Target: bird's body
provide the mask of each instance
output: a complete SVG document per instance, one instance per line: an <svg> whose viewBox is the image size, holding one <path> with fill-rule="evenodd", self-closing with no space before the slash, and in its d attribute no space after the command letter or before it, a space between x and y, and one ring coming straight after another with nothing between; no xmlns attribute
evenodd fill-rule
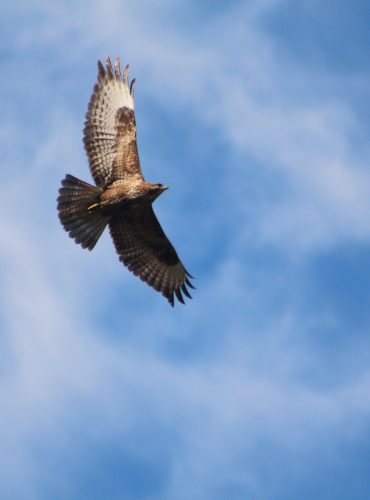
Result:
<svg viewBox="0 0 370 500"><path fill-rule="evenodd" d="M167 188L164 186L147 182L140 179L120 179L107 186L101 194L99 198L99 205L102 207L114 207L137 203L152 203L161 193L161 192Z"/></svg>
<svg viewBox="0 0 370 500"><path fill-rule="evenodd" d="M182 293L191 298L186 286L193 287L189 280L190 276L180 261L176 252L163 231L152 209L152 203L167 187L161 184L146 182L142 174L137 149L133 94L133 82L129 86L127 65L122 76L118 57L114 69L108 57L105 68L98 61L98 81L95 85L86 116L84 132L84 144L88 156L90 169L96 185L95 187L68 174L62 182L62 187L59 191L58 204L59 217L62 224L71 237L84 248L93 249L107 224L120 259L128 269L166 297L173 306L175 296L183 303Z"/></svg>

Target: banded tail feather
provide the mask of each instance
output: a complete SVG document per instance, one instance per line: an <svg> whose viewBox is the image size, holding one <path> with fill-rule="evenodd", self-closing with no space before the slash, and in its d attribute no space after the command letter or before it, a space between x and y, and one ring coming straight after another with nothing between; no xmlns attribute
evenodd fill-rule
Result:
<svg viewBox="0 0 370 500"><path fill-rule="evenodd" d="M84 248L93 249L109 221L109 217L103 215L97 210L89 210L89 208L97 202L102 190L83 181L82 181L71 175L67 174L62 181L62 186L59 190L58 204L57 206L59 218L64 228L74 240Z"/></svg>

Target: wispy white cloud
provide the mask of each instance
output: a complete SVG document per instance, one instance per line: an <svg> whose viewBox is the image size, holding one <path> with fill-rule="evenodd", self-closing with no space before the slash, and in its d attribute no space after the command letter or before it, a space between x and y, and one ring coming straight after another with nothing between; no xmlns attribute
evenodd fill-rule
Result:
<svg viewBox="0 0 370 500"><path fill-rule="evenodd" d="M222 491L236 491L235 496L271 497L272 492L262 477L271 473L259 451L264 446L289 468L297 462L310 473L311 459L323 446L336 450L346 441L359 442L369 416L369 372L365 359L358 363L358 345L348 349L342 382L325 385L326 376L319 371L322 362L316 358L319 331L328 321L326 310L305 308L294 295L296 282L305 278L303 266L291 264L291 252L298 253L306 265L312 253L349 241L368 241L369 178L366 168L366 150L356 150L356 137L362 135L355 110L338 95L327 98L331 75L309 74L277 53L273 39L263 27L262 18L276 2L241 2L197 24L189 36L193 16L181 2L109 2L70 5L39 2L24 7L36 17L35 23L24 23L15 6L10 9L21 36L12 35L15 59L5 62L13 70L23 50L31 60L24 71L28 78L15 90L23 90L22 98L8 93L15 103L22 101L23 119L0 128L0 136L7 151L16 149L17 169L12 171L12 156L7 157L6 170L12 173L0 200L2 281L1 396L4 403L0 418L3 479L0 490L24 498L48 497L53 486L72 498L78 486L69 466L71 448L84 461L90 450L116 440L131 458L140 457L154 469L159 455L165 470L163 483L151 498L219 498ZM185 115L203 140L225 142L229 164L219 163L213 174L222 190L206 196L221 198L223 205L213 215L195 205L196 255L206 263L193 304L171 312L150 290L146 290L122 269L107 236L90 255L71 243L60 228L55 211L56 188L65 171L88 178L80 137L84 108L70 92L73 85L92 84L95 59L108 53L129 58L139 79L139 95L150 104L181 120ZM277 276L259 262L248 262L251 251L277 249L287 275ZM44 453L60 464L60 470L43 483L42 473L45 463ZM224 245L218 226L230 229L228 245L221 260L214 247ZM261 184L252 200L247 198L243 187L257 179ZM325 92L312 95L306 79L321 82ZM24 152L19 145L30 127L36 127ZM165 202L160 206L166 221L176 221L177 214L166 214ZM83 482L87 476L77 458L74 464ZM34 102L26 90L42 89ZM200 175L189 166L188 183ZM189 25L179 23L182 9L189 18ZM271 185L270 177L276 180L276 192L270 201ZM172 233L180 239L181 228L173 223ZM155 165L161 165L161 154L153 152ZM183 196L187 189L179 184L178 196ZM203 147L199 144L193 154L194 160ZM34 115L39 103L47 108ZM142 138L151 135L142 125ZM71 103L59 94L71 94ZM334 353L324 360L332 364Z"/></svg>

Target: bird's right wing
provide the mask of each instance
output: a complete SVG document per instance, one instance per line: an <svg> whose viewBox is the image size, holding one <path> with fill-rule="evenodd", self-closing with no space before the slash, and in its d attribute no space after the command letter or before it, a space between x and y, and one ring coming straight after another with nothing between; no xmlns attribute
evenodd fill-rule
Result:
<svg viewBox="0 0 370 500"><path fill-rule="evenodd" d="M120 259L129 270L167 298L171 305L174 306L174 295L184 304L183 294L191 299L187 286L194 288L189 279L191 275L186 271L175 250L162 229L151 206L143 207L136 207L131 210L119 211L112 217L109 223L111 235Z"/></svg>
<svg viewBox="0 0 370 500"><path fill-rule="evenodd" d="M98 80L94 87L88 108L84 130L84 143L87 154L91 172L97 186L104 188L114 180L128 176L143 178L141 171L136 140L136 128L134 111L133 88L133 80L129 85L128 72L128 65L121 74L119 57L116 59L114 69L108 56L106 63L106 69L98 60Z"/></svg>

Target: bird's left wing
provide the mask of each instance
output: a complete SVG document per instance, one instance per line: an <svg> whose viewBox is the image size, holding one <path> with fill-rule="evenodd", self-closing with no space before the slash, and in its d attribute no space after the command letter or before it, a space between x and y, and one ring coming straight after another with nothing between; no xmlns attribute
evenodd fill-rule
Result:
<svg viewBox="0 0 370 500"><path fill-rule="evenodd" d="M128 77L128 64L121 74L119 57L115 61L114 69L108 56L106 63L106 69L98 60L98 80L94 87L88 108L84 130L84 143L88 158L91 172L97 186L103 188L116 179L131 176L143 178L140 166L136 138L136 128L134 110L133 88L134 80L130 84Z"/></svg>
<svg viewBox="0 0 370 500"><path fill-rule="evenodd" d="M119 211L112 217L109 223L111 235L120 259L128 269L157 291L163 294L173 307L175 294L180 302L184 303L183 294L191 299L187 286L194 288L190 281L191 276L186 270L180 260L174 248L166 236L157 219L151 206L136 207L121 214Z"/></svg>

